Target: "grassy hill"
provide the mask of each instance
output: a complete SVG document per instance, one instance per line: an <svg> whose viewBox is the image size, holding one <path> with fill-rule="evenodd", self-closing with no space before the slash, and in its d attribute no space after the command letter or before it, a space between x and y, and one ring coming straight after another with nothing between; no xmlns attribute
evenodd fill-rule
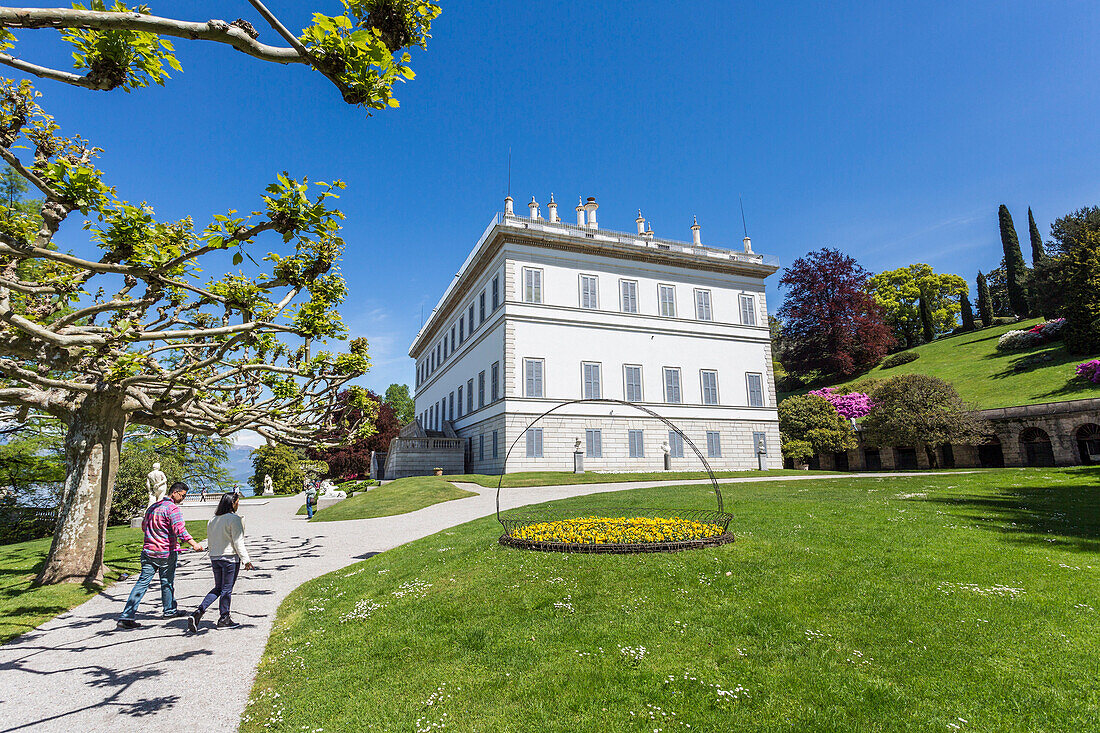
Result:
<svg viewBox="0 0 1100 733"><path fill-rule="evenodd" d="M1029 328L1043 319L1033 319L1016 324L1002 325L942 338L914 349L921 357L915 361L889 369L875 368L861 377L836 385L842 388L866 377L885 378L900 374L919 373L939 377L951 383L966 402L983 409L1068 400L1089 397L1100 397L1100 386L1076 378L1075 364L1100 355L1070 355L1061 341L1018 352L998 352L995 347L1000 336L1008 330Z"/></svg>

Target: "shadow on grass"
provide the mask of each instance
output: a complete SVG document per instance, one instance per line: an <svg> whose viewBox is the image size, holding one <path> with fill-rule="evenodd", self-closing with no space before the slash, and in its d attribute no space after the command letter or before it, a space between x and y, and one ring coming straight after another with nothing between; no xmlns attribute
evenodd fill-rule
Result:
<svg viewBox="0 0 1100 733"><path fill-rule="evenodd" d="M1054 541L1068 542L1078 552L1100 552L1100 469L1088 469L1087 473L1097 481L1096 486L1034 486L1006 487L993 495L965 495L937 498L926 498L921 501L950 507L959 518L974 522L975 526L1007 535L1012 541L1036 544ZM1077 469L1076 473L1079 477L1083 469Z"/></svg>

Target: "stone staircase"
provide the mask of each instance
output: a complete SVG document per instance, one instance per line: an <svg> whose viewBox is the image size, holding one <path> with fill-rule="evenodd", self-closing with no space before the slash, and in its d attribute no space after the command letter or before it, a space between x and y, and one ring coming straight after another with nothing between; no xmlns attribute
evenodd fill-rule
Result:
<svg viewBox="0 0 1100 733"><path fill-rule="evenodd" d="M385 455L384 472L379 478L388 480L410 476L432 475L436 467L442 468L444 474L465 474L465 440L458 437L449 421L443 422L441 431L427 430L421 426L418 419L403 428L397 437L393 439Z"/></svg>

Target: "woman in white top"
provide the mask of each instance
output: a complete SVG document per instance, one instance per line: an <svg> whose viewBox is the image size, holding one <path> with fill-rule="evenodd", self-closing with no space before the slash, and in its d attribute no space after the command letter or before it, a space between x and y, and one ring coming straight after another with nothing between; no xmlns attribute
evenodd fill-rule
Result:
<svg viewBox="0 0 1100 733"><path fill-rule="evenodd" d="M223 494L214 516L208 523L207 543L214 576L215 585L188 619L189 632L197 632L199 622L204 612L215 600L219 601L220 616L217 628L235 628L239 626L230 616L232 590L243 562L246 570L253 570L244 540L244 524L237 512L241 495L234 492Z"/></svg>

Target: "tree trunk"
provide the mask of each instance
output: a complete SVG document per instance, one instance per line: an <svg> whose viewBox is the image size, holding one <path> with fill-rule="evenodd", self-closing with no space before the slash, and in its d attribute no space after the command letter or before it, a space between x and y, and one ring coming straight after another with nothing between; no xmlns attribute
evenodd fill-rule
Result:
<svg viewBox="0 0 1100 733"><path fill-rule="evenodd" d="M36 580L35 584L52 584L64 582L80 582L102 584L105 536L116 472L127 419L119 396L95 393L86 397L80 408L72 415L65 440L66 476L61 498L58 523L48 557Z"/></svg>

